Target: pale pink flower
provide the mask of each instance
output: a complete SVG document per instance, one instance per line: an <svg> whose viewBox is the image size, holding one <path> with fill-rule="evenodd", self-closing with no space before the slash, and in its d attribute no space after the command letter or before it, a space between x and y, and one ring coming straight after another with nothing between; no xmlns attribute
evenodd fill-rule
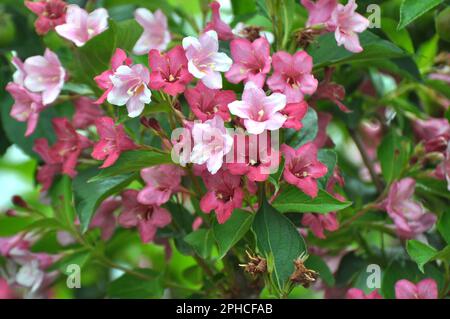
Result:
<svg viewBox="0 0 450 319"><path fill-rule="evenodd" d="M269 96L266 96L265 92L255 84L252 82L246 82L242 96L242 101L234 101L228 105L230 113L244 119L244 126L250 134L259 134L266 130L276 130L282 127L286 120L286 117L279 112L286 106L286 96L279 93L274 93Z"/></svg>
<svg viewBox="0 0 450 319"><path fill-rule="evenodd" d="M205 121L212 118L216 115L218 115L225 121L229 121L231 117L227 105L236 100L236 94L231 90L208 89L202 82L198 82L195 88L187 89L184 95L192 111L200 121Z"/></svg>
<svg viewBox="0 0 450 319"><path fill-rule="evenodd" d="M102 202L96 211L91 223L90 226L91 229L96 228L101 228L101 239L105 241L110 239L114 233L116 226L116 218L114 213L121 205L123 201L113 198L109 198Z"/></svg>
<svg viewBox="0 0 450 319"><path fill-rule="evenodd" d="M6 87L6 91L10 93L14 100L14 103L11 109L10 114L13 118L20 122L27 122L27 128L24 136L30 136L34 131L37 125L39 119L39 115L41 111L45 108L41 100L41 95L34 93L30 92L19 84L10 82Z"/></svg>
<svg viewBox="0 0 450 319"><path fill-rule="evenodd" d="M203 219L201 217L197 217L192 224L192 228L194 232L195 231L199 229L201 228L199 227L201 227L203 223Z"/></svg>
<svg viewBox="0 0 450 319"><path fill-rule="evenodd" d="M16 70L13 74L13 82L22 86L24 86L24 82L26 74L23 61L18 57L17 56L15 52L13 52L14 55L12 59L11 58L11 63L13 64L16 69Z"/></svg>
<svg viewBox="0 0 450 319"><path fill-rule="evenodd" d="M308 13L308 19L306 24L307 28L315 25L324 24L329 21L338 4L338 0L318 0L314 2L311 0L300 0L301 4L307 9Z"/></svg>
<svg viewBox="0 0 450 319"><path fill-rule="evenodd" d="M418 138L424 142L426 152L444 152L450 139L450 125L447 119L443 118L431 118L427 120L418 119L412 122L415 134Z"/></svg>
<svg viewBox="0 0 450 319"><path fill-rule="evenodd" d="M299 51L292 55L286 52L280 51L273 55L272 60L274 71L273 75L266 81L270 89L275 92L281 92L285 94L287 98L287 103L297 103L303 100L304 94L312 94L317 90L318 82L311 73L312 73L313 64L312 57L304 51Z"/></svg>
<svg viewBox="0 0 450 319"><path fill-rule="evenodd" d="M328 170L327 166L317 160L317 147L312 143L310 142L305 144L296 150L285 144L281 145L281 151L285 158L285 168L283 172L284 179L289 183L297 187L309 196L313 198L317 196L318 192L318 185L316 180L326 175Z"/></svg>
<svg viewBox="0 0 450 319"><path fill-rule="evenodd" d="M408 177L394 183L392 185L389 192L388 197L384 204L387 212L394 222L396 227L396 231L401 238L410 239L430 229L436 221L436 215L427 212L421 204L413 199L416 183L414 179Z"/></svg>
<svg viewBox="0 0 450 319"><path fill-rule="evenodd" d="M147 86L150 80L150 72L146 67L140 64L138 64L130 67L125 65L120 65L110 78L112 82L113 88L108 94L107 98L108 102L114 105L121 106L126 105L127 107L129 117L136 117L140 115L144 109L145 105L151 102L151 92Z"/></svg>
<svg viewBox="0 0 450 319"><path fill-rule="evenodd" d="M204 30L204 32L206 32L212 30L216 31L220 40L225 41L232 40L234 37L232 30L228 24L223 21L222 20L220 14L220 6L219 2L215 1L214 1L208 6L210 6L212 13L211 20L206 26Z"/></svg>
<svg viewBox="0 0 450 319"><path fill-rule="evenodd" d="M171 142L173 146L171 152L172 158L174 162L179 164L184 167L190 162L190 158L192 149L193 142L192 135L192 128L194 123L190 121L184 121L184 127L176 131L180 134L176 134L171 137Z"/></svg>
<svg viewBox="0 0 450 319"><path fill-rule="evenodd" d="M293 129L297 131L301 129L303 127L302 120L306 114L308 110L308 107L307 102L303 101L298 103L293 103L287 104L285 108L284 109L280 111L286 118L286 120L283 125L284 128L289 128Z"/></svg>
<svg viewBox="0 0 450 319"><path fill-rule="evenodd" d="M101 117L96 120L95 123L100 139L100 141L95 144L91 155L94 159L101 160L105 160L101 168L109 167L115 163L123 151L132 150L137 147L131 138L128 137L122 124L116 125L113 119L108 117Z"/></svg>
<svg viewBox="0 0 450 319"><path fill-rule="evenodd" d="M24 80L24 84L27 89L33 92L42 92L42 101L45 106L55 101L59 95L63 87L66 75L66 71L62 66L57 55L47 48L43 56L34 56L26 59L23 67L26 74Z"/></svg>
<svg viewBox="0 0 450 319"><path fill-rule="evenodd" d="M171 40L171 36L168 27L167 18L162 11L158 9L153 13L145 8L140 8L135 11L134 15L137 22L141 25L144 30L141 36L138 40L133 49L133 52L138 55L147 54L150 50L155 49L159 51L163 51L167 49L167 47Z"/></svg>
<svg viewBox="0 0 450 319"><path fill-rule="evenodd" d="M209 213L213 210L215 210L217 219L220 225L221 224L225 223L230 217L235 208L240 208L242 205L244 194L241 184L241 180L240 176L235 176L224 170L219 170L216 175L203 174L203 178L208 192L203 197L200 202L200 207L204 213Z"/></svg>
<svg viewBox="0 0 450 319"><path fill-rule="evenodd" d="M118 219L120 225L126 228L130 228L137 227L139 231L141 240L142 242L147 243L153 241L155 237L158 228L162 228L171 223L172 219L171 215L167 210L156 205L144 205L139 203L137 199L138 194L138 190L127 190L122 193L123 206L123 210Z"/></svg>
<svg viewBox="0 0 450 319"><path fill-rule="evenodd" d="M181 190L181 177L184 176L184 172L179 166L169 164L160 165L151 167L141 170L141 178L145 181L146 185L144 189L140 191L137 198L141 204L150 205L162 205L169 201L170 197L175 193Z"/></svg>
<svg viewBox="0 0 450 319"><path fill-rule="evenodd" d="M216 115L213 119L208 120L203 123L195 123L192 129L192 134L194 145L190 158L191 162L197 164L206 164L208 170L211 174L215 174L221 167L223 163L223 157L231 150L233 143L233 139L227 132L221 117Z"/></svg>
<svg viewBox="0 0 450 319"><path fill-rule="evenodd" d="M98 104L102 104L106 100L109 93L113 89L113 84L111 80L111 77L116 71L120 66L125 65L130 66L132 63L132 59L128 58L125 52L121 48L117 48L112 57L111 62L111 69L103 72L103 73L95 77L94 79L98 86L105 91L99 99L94 103Z"/></svg>
<svg viewBox="0 0 450 319"><path fill-rule="evenodd" d="M85 129L94 124L96 119L100 118L104 114L103 110L91 99L83 96L75 100L74 104L75 110L72 121L73 124L76 129Z"/></svg>
<svg viewBox="0 0 450 319"><path fill-rule="evenodd" d="M324 231L325 230L332 232L337 230L339 228L339 224L336 215L337 214L333 212L326 214L314 214L310 213L306 214L303 214L302 221L302 225L310 228L314 235L319 238L324 239L326 238Z"/></svg>
<svg viewBox="0 0 450 319"><path fill-rule="evenodd" d="M356 12L357 5L354 0L349 0L346 5L338 4L337 8L333 12L328 25L335 31L335 38L339 46L343 45L349 51L356 53L363 51L363 48L361 47L357 33L361 33L367 29L369 25L368 19Z"/></svg>
<svg viewBox="0 0 450 319"><path fill-rule="evenodd" d="M382 299L382 297L378 292L378 290L374 290L368 294L364 293L364 291L360 289L354 288L352 288L347 291L346 296L347 299Z"/></svg>
<svg viewBox="0 0 450 319"><path fill-rule="evenodd" d="M396 299L438 299L438 289L436 281L433 279L428 278L422 280L416 284L413 283L408 280L404 279L397 281L395 285L395 293Z"/></svg>
<svg viewBox="0 0 450 319"><path fill-rule="evenodd" d="M90 13L76 5L69 5L67 10L66 23L58 26L55 29L60 36L73 42L76 46L80 47L82 46L91 39L108 29L108 13L106 9L100 8L95 10Z"/></svg>
<svg viewBox="0 0 450 319"><path fill-rule="evenodd" d="M188 61L188 70L193 76L199 79L209 88L214 89L218 89L222 88L222 81L221 72L227 72L230 68L232 64L232 60L224 53L218 52L219 46L217 33L212 30L201 34L199 38L189 37L184 38L182 43L185 50Z"/></svg>
<svg viewBox="0 0 450 319"><path fill-rule="evenodd" d="M250 81L255 83L257 86L262 87L265 81L266 75L270 70L271 66L270 45L266 38L261 37L252 42L246 39L240 38L231 41L230 45L231 55L233 60L233 64L230 70L225 75L228 81L232 83L238 83L242 81L246 83Z"/></svg>
<svg viewBox="0 0 450 319"><path fill-rule="evenodd" d="M43 0L39 1L25 1L25 6L38 16L37 20L35 22L35 27L36 31L39 35L43 35L54 29L55 27L64 23L66 19L66 9L67 5L64 1L60 0Z"/></svg>
<svg viewBox="0 0 450 319"><path fill-rule="evenodd" d="M154 90L161 90L166 93L173 96L184 92L186 86L193 78L189 72L187 66L188 61L187 60L183 48L180 46L176 46L165 54L161 54L159 51L154 49L149 52L149 65L151 70L149 87Z"/></svg>

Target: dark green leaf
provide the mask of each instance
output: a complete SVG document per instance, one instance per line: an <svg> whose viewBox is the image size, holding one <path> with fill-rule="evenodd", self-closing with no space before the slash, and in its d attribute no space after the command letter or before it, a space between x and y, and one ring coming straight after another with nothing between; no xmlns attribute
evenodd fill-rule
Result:
<svg viewBox="0 0 450 319"><path fill-rule="evenodd" d="M320 189L317 198L311 198L294 186L289 186L287 187L283 187L278 197L274 200L273 205L276 209L283 213L291 212L296 213L307 213L311 212L318 213L323 213L323 214L343 209L351 205L352 203L348 201L341 202L326 192Z"/></svg>
<svg viewBox="0 0 450 319"><path fill-rule="evenodd" d="M80 221L82 231L85 232L88 228L90 222L97 208L104 199L122 190L129 184L136 179L137 175L136 173L130 173L115 176L93 182L87 182L98 173L98 169L94 168L92 168L80 172L73 181L73 186L76 211Z"/></svg>
<svg viewBox="0 0 450 319"><path fill-rule="evenodd" d="M328 170L326 175L318 180L319 184L322 189L325 189L329 179L333 174L335 168L337 164L337 155L335 151L330 149L320 149L318 153L318 160L322 163L326 165Z"/></svg>
<svg viewBox="0 0 450 319"><path fill-rule="evenodd" d="M108 290L108 296L112 298L135 298L139 299L146 298L161 298L164 292L160 277L153 271L148 269L146 270L140 269L134 271L145 276L144 278L127 273L110 283Z"/></svg>
<svg viewBox="0 0 450 319"><path fill-rule="evenodd" d="M213 234L218 246L220 258L223 258L230 249L246 234L250 227L253 221L254 214L241 210L235 210L231 216L224 224L220 224L216 221L214 222L213 227Z"/></svg>
<svg viewBox="0 0 450 319"><path fill-rule="evenodd" d="M301 130L297 131L293 129L287 129L285 135L286 133L285 137L287 144L296 149L301 146L308 142L312 141L316 138L318 131L318 117L316 112L313 108L309 107L307 113L302 121L303 126Z"/></svg>
<svg viewBox="0 0 450 319"><path fill-rule="evenodd" d="M281 293L285 292L286 286L290 276L294 271L294 261L301 255L306 253L306 246L303 239L296 228L291 221L265 201L264 202L256 215L252 227L257 239L257 246L260 252L268 262L268 268L271 273L272 283L276 285Z"/></svg>
<svg viewBox="0 0 450 319"><path fill-rule="evenodd" d="M438 223L437 226L439 232L448 244L450 244L450 209L447 209L442 215L440 218Z"/></svg>
<svg viewBox="0 0 450 319"><path fill-rule="evenodd" d="M378 158L379 158L382 170L382 173L386 182L389 183L396 179L402 171L407 163L409 156L409 141L405 138L400 136L393 131L384 137L378 149Z"/></svg>

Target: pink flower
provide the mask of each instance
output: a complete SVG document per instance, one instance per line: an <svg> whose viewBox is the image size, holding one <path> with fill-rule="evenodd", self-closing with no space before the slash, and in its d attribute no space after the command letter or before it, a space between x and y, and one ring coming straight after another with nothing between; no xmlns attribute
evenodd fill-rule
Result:
<svg viewBox="0 0 450 319"><path fill-rule="evenodd" d="M311 73L312 72L313 64L312 57L308 55L305 51L299 51L292 56L288 52L279 51L273 55L272 60L274 71L273 75L266 81L270 89L275 92L281 92L285 94L287 98L287 103L297 103L303 100L303 95L307 94L311 95L317 90L318 82Z"/></svg>
<svg viewBox="0 0 450 319"><path fill-rule="evenodd" d="M24 80L24 84L27 89L33 92L42 92L42 101L44 105L54 102L59 95L64 84L66 73L65 69L62 67L57 55L48 49L47 48L43 56L34 56L26 59L23 67L26 74Z"/></svg>
<svg viewBox="0 0 450 319"><path fill-rule="evenodd" d="M111 76L115 73L118 68L123 65L130 66L132 63L131 59L127 57L126 53L121 49L117 48L111 60L111 69L103 72L103 73L95 77L94 79L99 87L105 91L99 99L94 103L98 104L102 104L106 99L109 93L113 89L113 84L111 80Z"/></svg>
<svg viewBox="0 0 450 319"><path fill-rule="evenodd" d="M252 82L246 82L242 96L242 101L234 101L228 105L230 113L244 119L244 126L250 134L259 134L266 130L276 130L282 127L286 120L286 117L279 112L286 107L286 96L279 93L274 93L267 97L264 91Z"/></svg>
<svg viewBox="0 0 450 319"><path fill-rule="evenodd" d="M103 110L96 105L92 99L85 97L80 97L74 101L75 111L72 122L74 127L77 129L85 129L94 124L96 119L100 117L104 114Z"/></svg>
<svg viewBox="0 0 450 319"><path fill-rule="evenodd" d="M165 209L155 205L144 205L139 203L137 199L138 191L134 190L127 190L122 193L123 205L123 210L119 217L118 221L120 225L126 228L130 228L137 227L139 231L142 242L147 243L153 241L155 237L158 228L162 228L171 223L172 218L169 212Z"/></svg>
<svg viewBox="0 0 450 319"><path fill-rule="evenodd" d="M69 5L67 11L66 23L58 26L55 29L60 36L73 42L76 46L80 47L94 37L108 29L108 13L106 9L100 8L95 10L90 13L76 5Z"/></svg>
<svg viewBox="0 0 450 319"><path fill-rule="evenodd" d="M13 75L13 82L22 86L24 86L24 82L26 74L24 67L24 64L20 58L16 56L14 52L13 53L13 58L11 59L11 63L13 64L16 69L16 70Z"/></svg>
<svg viewBox="0 0 450 319"><path fill-rule="evenodd" d="M319 238L324 239L326 238L324 231L325 230L332 232L337 230L339 228L339 224L337 220L336 213L332 212L327 214L311 214L313 213L304 214L302 218L302 225L310 228L314 235Z"/></svg>
<svg viewBox="0 0 450 319"><path fill-rule="evenodd" d="M293 103L287 104L285 108L284 109L280 111L286 118L286 120L283 125L284 128L289 128L293 129L297 131L301 129L303 127L302 120L306 114L308 110L308 107L307 102L303 101L298 103Z"/></svg>
<svg viewBox="0 0 450 319"><path fill-rule="evenodd" d="M320 24L323 24L329 21L333 13L337 7L337 0L318 0L314 2L310 0L300 0L301 4L307 9L308 13L308 19L306 25L308 27Z"/></svg>
<svg viewBox="0 0 450 319"><path fill-rule="evenodd" d="M232 67L225 75L228 81L232 83L238 83L242 81L246 83L249 81L254 82L258 87L262 87L265 81L266 75L271 69L270 45L265 37L260 37L253 42L253 43L246 39L240 38L234 40L230 43L231 55L234 61Z"/></svg>
<svg viewBox="0 0 450 319"><path fill-rule="evenodd" d="M6 91L8 91L14 99L15 101L12 107L10 114L13 118L20 122L27 122L27 128L24 136L30 136L34 131L38 122L39 118L39 114L44 108L41 99L41 95L34 93L30 92L19 84L10 82L6 87Z"/></svg>
<svg viewBox="0 0 450 319"><path fill-rule="evenodd" d="M181 189L181 177L184 176L184 171L176 165L168 164L164 164L144 169L141 172L141 176L147 185L138 195L138 200L141 204L150 205L162 205L169 201L170 197Z"/></svg>
<svg viewBox="0 0 450 319"><path fill-rule="evenodd" d="M416 135L420 140L424 141L426 152L444 152L447 147L447 144L450 139L450 125L447 119L443 118L432 118L427 120L422 120L418 119L413 122L413 128Z"/></svg>
<svg viewBox="0 0 450 319"><path fill-rule="evenodd" d="M220 72L227 72L230 68L232 64L232 60L224 53L219 53L218 37L215 31L211 30L201 34L199 38L189 37L184 38L182 43L185 50L188 61L188 70L194 77L200 79L208 88L215 89L222 89L222 78Z"/></svg>
<svg viewBox="0 0 450 319"><path fill-rule="evenodd" d="M134 15L137 22L141 25L144 30L141 36L138 40L133 49L133 52L138 55L146 54L153 49L163 51L166 49L171 40L171 36L168 27L167 18L162 11L158 9L152 14L147 8L140 8L135 11Z"/></svg>
<svg viewBox="0 0 450 319"><path fill-rule="evenodd" d="M283 174L285 180L290 184L294 185L304 192L304 193L313 198L317 196L318 190L317 179L326 175L328 170L327 166L317 160L317 147L312 143L310 142L305 144L296 150L285 144L281 145L281 151L285 158L285 168Z"/></svg>
<svg viewBox="0 0 450 319"><path fill-rule="evenodd" d="M47 140L43 138L35 139L33 150L40 155L45 164L39 167L37 174L37 180L42 186L42 192L47 191L51 186L53 182L54 177L58 174L62 172L62 168L63 158L56 153L50 148Z"/></svg>
<svg viewBox="0 0 450 319"><path fill-rule="evenodd" d="M347 299L382 299L382 297L378 292L378 290L374 290L371 292L367 294L365 294L363 290L355 288L352 288L347 291L346 296Z"/></svg>
<svg viewBox="0 0 450 319"><path fill-rule="evenodd" d="M317 112L318 118L318 133L316 137L313 142L315 144L317 148L321 148L330 143L332 143L330 138L328 137L327 132L327 128L332 119L332 115L330 113L322 112Z"/></svg>
<svg viewBox="0 0 450 319"><path fill-rule="evenodd" d="M405 279L403 279L396 282L395 287L395 291L396 299L438 299L438 292L437 283L432 279L424 279L416 284L413 283Z"/></svg>
<svg viewBox="0 0 450 319"><path fill-rule="evenodd" d="M216 175L204 174L203 178L208 191L200 201L200 207L204 213L209 213L213 210L215 210L217 219L220 224L226 223L235 208L240 208L244 197L244 193L241 187L241 180L240 176L235 176L224 170L219 170Z"/></svg>
<svg viewBox="0 0 450 319"><path fill-rule="evenodd" d="M227 168L232 175L246 175L249 180L253 182L261 182L266 180L273 171L277 169L279 162L279 152L272 148L269 134L253 135L235 134L234 139L234 143L232 153L233 158L229 160L229 153L227 156ZM244 146L241 145L245 142Z"/></svg>
<svg viewBox="0 0 450 319"><path fill-rule="evenodd" d="M216 115L213 119L208 120L203 123L195 123L192 129L192 134L194 145L190 158L191 162L199 165L206 163L207 169L211 174L215 174L221 167L223 163L223 157L231 150L233 143L233 139L227 132L224 126L224 123L221 117Z"/></svg>
<svg viewBox="0 0 450 319"><path fill-rule="evenodd" d="M147 86L150 80L150 74L148 69L144 65L138 64L130 67L125 65L119 66L110 78L113 86L107 97L108 102L114 105L121 106L126 105L129 117L136 117L140 115L144 109L145 105L151 102L151 92Z"/></svg>
<svg viewBox="0 0 450 319"><path fill-rule="evenodd" d="M436 216L431 213L427 213L421 204L413 200L413 196L416 183L414 179L410 178L405 178L392 184L387 200L385 202L385 207L389 215L395 223L397 232L401 238L410 239L426 231L432 227L436 221Z"/></svg>
<svg viewBox="0 0 450 319"><path fill-rule="evenodd" d="M122 202L119 200L113 198L109 198L102 202L99 207L96 211L89 228L101 228L101 239L105 241L109 240L112 236L115 230L116 226L116 218L113 213L121 206Z"/></svg>
<svg viewBox="0 0 450 319"><path fill-rule="evenodd" d="M50 151L54 153L54 158L62 158L62 173L66 174L73 177L78 173L75 170L78 158L80 155L82 150L90 146L91 142L84 136L78 134L70 122L65 118L56 118L51 121L57 137L57 141Z"/></svg>
<svg viewBox="0 0 450 319"><path fill-rule="evenodd" d="M38 18L35 22L35 27L36 31L39 35L43 35L54 29L55 27L64 23L66 19L66 8L67 4L61 0L42 0L37 2L29 1L25 1L25 6L38 16Z"/></svg>
<svg viewBox="0 0 450 319"><path fill-rule="evenodd" d="M326 68L324 78L319 84L317 90L311 98L309 102L310 102L313 106L316 100L328 100L332 102L338 106L341 111L346 113L351 112L341 101L345 99L345 88L341 85L332 82L332 75L334 70L331 68Z"/></svg>
<svg viewBox="0 0 450 319"><path fill-rule="evenodd" d="M4 278L0 278L0 299L15 299L16 297L16 295L14 291L9 285L7 281Z"/></svg>
<svg viewBox="0 0 450 319"><path fill-rule="evenodd" d="M335 30L335 38L339 46L343 45L349 51L356 53L363 51L363 48L361 47L357 33L361 33L367 29L369 25L369 21L364 17L356 12L357 5L354 0L349 0L346 5L338 4L338 7L333 12L329 23L329 27Z"/></svg>
<svg viewBox="0 0 450 319"><path fill-rule="evenodd" d="M219 40L226 41L232 40L234 37L232 30L228 24L221 20L220 11L220 6L219 2L215 1L214 1L208 6L210 6L212 13L211 20L206 26L204 30L204 32L206 32L212 30L216 31L218 35Z"/></svg>
<svg viewBox="0 0 450 319"><path fill-rule="evenodd" d="M173 146L171 152L172 160L182 166L185 167L188 162L189 164L192 148L193 143L192 134L192 128L195 123L188 121L184 121L184 127L179 129L178 133L171 137L171 142Z"/></svg>
<svg viewBox="0 0 450 319"><path fill-rule="evenodd" d="M180 46L174 46L167 54L162 54L157 50L151 50L149 54L149 65L152 71L150 75L150 88L154 90L161 90L170 95L175 96L180 93L184 92L186 86L193 78L189 72L187 66L187 60L183 48Z"/></svg>
<svg viewBox="0 0 450 319"><path fill-rule="evenodd" d="M100 138L100 141L95 144L91 155L94 159L101 160L105 160L101 168L105 168L114 164L123 151L132 150L137 147L131 139L127 135L122 124L116 126L113 119L108 117L102 117L94 121Z"/></svg>
<svg viewBox="0 0 450 319"><path fill-rule="evenodd" d="M230 90L220 90L207 88L202 82L198 82L195 88L187 89L184 95L192 111L200 121L205 121L212 118L216 115L220 116L225 121L229 121L231 117L228 110L228 104L236 100L236 94Z"/></svg>

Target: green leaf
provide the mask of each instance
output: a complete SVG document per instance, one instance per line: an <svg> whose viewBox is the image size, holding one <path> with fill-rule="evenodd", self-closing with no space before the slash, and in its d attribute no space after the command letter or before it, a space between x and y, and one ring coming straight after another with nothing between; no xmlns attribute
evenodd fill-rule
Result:
<svg viewBox="0 0 450 319"><path fill-rule="evenodd" d="M87 231L90 222L97 208L104 199L122 190L134 180L136 179L137 175L136 173L123 174L92 182L88 182L99 170L95 168L91 168L80 172L73 181L73 186L76 211L80 221L82 232Z"/></svg>
<svg viewBox="0 0 450 319"><path fill-rule="evenodd" d="M448 244L450 244L450 209L447 209L442 215L440 218L438 223L437 226L439 232Z"/></svg>
<svg viewBox="0 0 450 319"><path fill-rule="evenodd" d="M216 220L214 223L212 228L214 237L218 246L219 252L219 258L223 258L230 249L240 240L241 240L250 228L254 218L254 214L238 209L233 212L231 216L224 224L219 224Z"/></svg>
<svg viewBox="0 0 450 319"><path fill-rule="evenodd" d="M429 71L429 69L433 66L435 58L437 54L439 49L438 44L439 46L439 37L436 35L429 40L423 43L419 48L415 57L415 60L420 71L423 74Z"/></svg>
<svg viewBox="0 0 450 319"><path fill-rule="evenodd" d="M80 95L90 95L94 94L94 93L88 85L69 82L64 84L63 90L66 91Z"/></svg>
<svg viewBox="0 0 450 319"><path fill-rule="evenodd" d="M111 166L107 168L101 169L99 174L89 180L89 183L98 181L102 180L119 175L124 174L138 172L142 169L156 165L163 164L172 163L171 159L170 154L154 152L155 151L141 150L135 150L122 153L119 159Z"/></svg>
<svg viewBox="0 0 450 319"><path fill-rule="evenodd" d="M294 225L290 220L279 212L265 201L264 201L256 215L252 227L257 239L257 246L260 252L268 262L268 269L272 271L271 275L272 281L281 293L285 293L289 278L295 270L294 261L301 255L306 253L306 246L303 239Z"/></svg>
<svg viewBox="0 0 450 319"><path fill-rule="evenodd" d="M389 183L396 179L401 173L407 162L409 158L409 150L410 146L409 141L405 138L398 135L393 131L384 137L378 149L378 158L379 158L382 170L382 173L386 182Z"/></svg>
<svg viewBox="0 0 450 319"><path fill-rule="evenodd" d="M160 277L154 271L147 269L145 270L140 269L134 271L150 279L147 279L127 273L110 283L107 294L112 298L138 299L149 298L162 298L164 291Z"/></svg>
<svg viewBox="0 0 450 319"><path fill-rule="evenodd" d="M341 202L323 190L319 190L318 196L314 198L311 198L294 186L289 186L287 187L283 187L278 197L274 200L273 205L276 209L283 213L291 212L294 213L308 213L312 212L317 213L323 213L323 214L343 209L351 205L352 203L348 201Z"/></svg>
<svg viewBox="0 0 450 319"><path fill-rule="evenodd" d="M294 148L298 148L308 142L312 141L316 138L318 131L318 117L316 111L311 107L309 107L307 113L302 121L303 126L301 130L297 131L293 129L287 129L285 134L285 139L287 142L287 144Z"/></svg>
<svg viewBox="0 0 450 319"><path fill-rule="evenodd" d="M383 32L385 33L390 40L400 47L407 51L408 53L413 54L414 52L414 48L413 43L408 31L405 29L401 30L397 30L397 23L394 19L388 18L383 18L381 23Z"/></svg>
<svg viewBox="0 0 450 319"><path fill-rule="evenodd" d="M403 0L400 9L400 20L397 28L399 31L415 20L424 14L438 5L444 1L442 0L425 0L421 1L415 0Z"/></svg>
<svg viewBox="0 0 450 319"><path fill-rule="evenodd" d="M328 287L331 287L335 285L335 279L330 269L326 263L325 263L321 257L314 255L309 255L308 259L304 263L306 267L315 271L319 273L319 277L326 283Z"/></svg>
<svg viewBox="0 0 450 319"><path fill-rule="evenodd" d="M12 217L4 215L0 215L0 237L7 237L15 235L20 232L26 229L33 223L33 219L29 217Z"/></svg>
<svg viewBox="0 0 450 319"><path fill-rule="evenodd" d="M410 256L417 264L421 272L425 272L423 268L426 263L432 260L435 256L437 252L434 248L424 243L420 242L416 240L408 240L406 246L407 251Z"/></svg>
<svg viewBox="0 0 450 319"><path fill-rule="evenodd" d="M424 177L420 177L416 178L416 186L421 189L429 193L445 198L450 199L450 193L447 187L447 182L444 180L439 180L434 178Z"/></svg>
<svg viewBox="0 0 450 319"><path fill-rule="evenodd" d="M366 31L360 35L360 41L361 45L364 49L364 51L356 54L346 50L343 46L338 47L333 33L328 33L319 37L315 43L311 45L307 51L313 58L315 68L319 68L331 65L347 62L381 60L403 57L407 55L406 52L391 42L383 39L374 34L369 31Z"/></svg>
<svg viewBox="0 0 450 319"><path fill-rule="evenodd" d="M198 255L204 259L208 259L211 255L211 252L214 244L214 240L212 232L210 229L206 230L207 229L200 229L191 233L184 237L184 241L190 245Z"/></svg>
<svg viewBox="0 0 450 319"><path fill-rule="evenodd" d="M131 19L118 22L116 26L117 30L116 31L116 40L117 46L126 51L131 51L135 45L137 41L143 32L143 28L139 25L135 19Z"/></svg>

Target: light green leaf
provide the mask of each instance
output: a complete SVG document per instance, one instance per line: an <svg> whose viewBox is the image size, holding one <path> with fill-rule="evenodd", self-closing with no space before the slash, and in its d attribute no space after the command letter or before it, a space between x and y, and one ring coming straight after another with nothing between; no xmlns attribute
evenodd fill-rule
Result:
<svg viewBox="0 0 450 319"><path fill-rule="evenodd" d="M438 223L437 226L439 232L448 244L450 244L450 209L447 209L442 215L440 218Z"/></svg>
<svg viewBox="0 0 450 319"><path fill-rule="evenodd" d="M200 229L191 233L184 237L184 241L190 245L198 255L204 259L208 259L211 255L211 253L214 243L213 233L210 229L206 230L207 229Z"/></svg>
<svg viewBox="0 0 450 319"><path fill-rule="evenodd" d="M416 240L408 240L406 247L407 251L410 256L417 264L421 272L425 272L423 268L426 263L432 260L435 256L437 252L434 248L424 243L420 242Z"/></svg>
<svg viewBox="0 0 450 319"><path fill-rule="evenodd" d="M389 183L396 179L401 173L407 162L409 158L409 152L410 146L409 141L405 138L400 136L393 131L384 137L378 149L378 158L379 158L382 170L382 173L386 182Z"/></svg>
<svg viewBox="0 0 450 319"><path fill-rule="evenodd" d="M150 279L147 279L127 273L110 283L107 293L110 298L130 298L134 299L151 298L161 298L164 292L164 289L162 285L161 279L158 274L151 270L147 269L146 270L140 269L134 271Z"/></svg>

